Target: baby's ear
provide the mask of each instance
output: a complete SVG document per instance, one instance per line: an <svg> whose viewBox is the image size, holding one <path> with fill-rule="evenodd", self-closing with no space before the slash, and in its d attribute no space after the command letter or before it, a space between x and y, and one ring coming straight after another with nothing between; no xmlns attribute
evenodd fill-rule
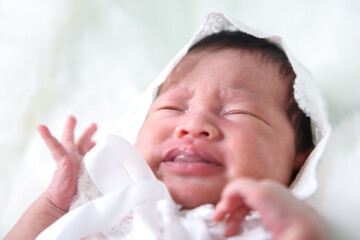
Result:
<svg viewBox="0 0 360 240"><path fill-rule="evenodd" d="M299 170L300 170L304 163L307 158L310 154L314 148L315 147L309 147L309 148L301 152L298 152L295 157L294 162L294 163L293 171L296 175Z"/></svg>

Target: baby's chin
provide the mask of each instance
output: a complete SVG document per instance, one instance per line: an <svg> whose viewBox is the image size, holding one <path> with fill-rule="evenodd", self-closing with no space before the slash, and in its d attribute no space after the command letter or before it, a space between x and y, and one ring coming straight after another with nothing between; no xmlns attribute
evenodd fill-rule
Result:
<svg viewBox="0 0 360 240"><path fill-rule="evenodd" d="M170 193L174 201L179 205L180 205L182 210L191 209L193 209L205 204L211 204L216 205L216 203L220 200L214 201L208 201L208 199L200 198L190 198L186 196L181 196L175 195Z"/></svg>
<svg viewBox="0 0 360 240"><path fill-rule="evenodd" d="M186 184L178 185L172 185L165 182L172 198L176 203L182 206L182 209L192 209L200 206L206 204L216 204L220 199L222 187L221 189L212 188L210 189L194 184L190 186Z"/></svg>

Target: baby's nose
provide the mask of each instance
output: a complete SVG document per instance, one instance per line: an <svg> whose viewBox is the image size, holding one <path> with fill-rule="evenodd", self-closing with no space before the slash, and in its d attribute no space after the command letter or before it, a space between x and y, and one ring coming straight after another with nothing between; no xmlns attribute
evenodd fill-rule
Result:
<svg viewBox="0 0 360 240"><path fill-rule="evenodd" d="M175 132L175 137L177 138L181 138L186 136L189 135L195 138L202 138L212 140L218 139L220 135L220 131L218 128L215 124L208 121L203 117L199 116L195 116L195 117L188 118L188 119L178 126L176 127Z"/></svg>

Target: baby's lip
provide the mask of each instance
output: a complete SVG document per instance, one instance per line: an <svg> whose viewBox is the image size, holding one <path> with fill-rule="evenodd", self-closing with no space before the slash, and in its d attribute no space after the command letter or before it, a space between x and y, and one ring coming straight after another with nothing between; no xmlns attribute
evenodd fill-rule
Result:
<svg viewBox="0 0 360 240"><path fill-rule="evenodd" d="M192 146L185 146L181 147L177 147L171 150L166 154L163 162L166 163L182 163L187 164L185 163L194 164L206 164L216 166L223 166L219 161L210 154L202 149L196 148Z"/></svg>

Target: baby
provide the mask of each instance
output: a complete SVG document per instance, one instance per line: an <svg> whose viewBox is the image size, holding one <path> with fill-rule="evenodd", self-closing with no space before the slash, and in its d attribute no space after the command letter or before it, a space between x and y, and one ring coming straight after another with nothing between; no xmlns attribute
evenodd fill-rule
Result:
<svg viewBox="0 0 360 240"><path fill-rule="evenodd" d="M280 48L266 40L254 37L239 31L223 31L204 38L191 47L160 87L156 97L138 134L135 146L151 168L156 177L165 184L173 200L185 209L192 209L207 203L216 205L213 217L214 222L226 219L225 236L237 235L239 226L251 210L260 212L262 222L274 239L328 239L327 231L316 213L295 197L288 189L313 148L309 119L302 113L294 99L293 87L295 74L285 54ZM61 142L51 135L46 126L39 126L38 130L57 163L57 168L49 187L24 214L5 239L33 239L43 230L67 212L77 190L77 180L82 158L94 145L92 137L96 130L96 124L91 125L75 144L74 138L75 118L70 116L65 126Z"/></svg>

